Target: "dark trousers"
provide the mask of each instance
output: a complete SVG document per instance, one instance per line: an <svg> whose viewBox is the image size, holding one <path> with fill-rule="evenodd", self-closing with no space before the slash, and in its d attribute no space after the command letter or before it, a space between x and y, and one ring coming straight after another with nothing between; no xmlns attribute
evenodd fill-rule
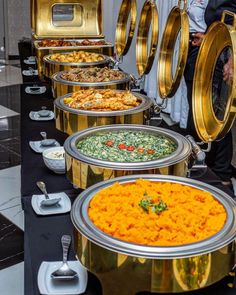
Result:
<svg viewBox="0 0 236 295"><path fill-rule="evenodd" d="M231 130L221 141L217 141L212 143L212 147L210 152L206 156L206 162L209 167L224 181L229 181L232 176L232 168L231 164L233 153L232 132L231 134ZM189 51L187 63L184 74L185 80L187 87L187 95L189 106L189 112L187 126L187 133L193 136L198 142L199 140L194 124L192 109L192 97L193 83L194 73L197 57L200 48L196 47L190 46Z"/></svg>

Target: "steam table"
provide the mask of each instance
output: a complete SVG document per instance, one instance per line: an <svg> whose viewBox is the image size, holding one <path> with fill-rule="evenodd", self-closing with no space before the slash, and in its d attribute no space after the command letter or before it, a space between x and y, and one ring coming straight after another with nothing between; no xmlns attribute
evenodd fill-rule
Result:
<svg viewBox="0 0 236 295"><path fill-rule="evenodd" d="M49 110L53 110L53 102L49 86L46 93L41 95L30 95L25 93L25 89L29 84L23 84L21 87L21 141L22 163L21 173L22 181L21 185L22 203L25 213L25 295L39 295L37 283L37 275L39 267L42 261L58 261L62 259L62 252L60 240L63 234L69 234L73 236L73 227L71 222L69 213L67 214L51 216L39 216L35 214L31 206L31 195L40 193L36 185L36 181L41 180L45 181L49 193L65 191L73 202L79 193L79 190L75 190L64 175L56 175L45 167L41 155L33 152L29 146L29 141L34 140L40 140L40 131L47 131L49 138L54 138L62 145L67 136L56 130L54 121L39 122L30 120L28 112L40 110L42 106L46 106ZM209 288L199 291L191 292L186 294L193 295L235 295L235 289L231 289L226 285L233 282L233 277L227 277L222 281ZM101 295L102 293L100 284L94 275L89 274L88 286L85 295ZM198 179L213 185L224 190L229 193L231 192L222 186L216 176L208 169L207 172ZM69 254L70 260L75 260L75 254L72 246ZM145 292L138 295L144 295L151 294Z"/></svg>

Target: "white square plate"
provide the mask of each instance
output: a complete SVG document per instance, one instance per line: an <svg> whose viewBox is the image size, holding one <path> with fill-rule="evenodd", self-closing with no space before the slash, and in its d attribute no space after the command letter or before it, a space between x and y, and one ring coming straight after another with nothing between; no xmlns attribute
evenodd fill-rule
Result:
<svg viewBox="0 0 236 295"><path fill-rule="evenodd" d="M25 88L25 92L28 94L41 94L45 93L47 89L46 88L45 86L28 86Z"/></svg>
<svg viewBox="0 0 236 295"><path fill-rule="evenodd" d="M67 195L66 193L62 192L59 193L55 193L49 194L49 197L52 198L61 198L61 200L58 205L48 207L44 206L41 206L41 201L46 199L44 195L33 195L32 198L31 203L32 207L36 214L41 215L48 215L63 214L71 211L71 201Z"/></svg>
<svg viewBox="0 0 236 295"><path fill-rule="evenodd" d="M30 141L29 144L32 150L33 150L37 153L43 153L44 150L55 147L59 147L61 145L56 141L54 145L50 146L43 146L41 145L41 141Z"/></svg>
<svg viewBox="0 0 236 295"><path fill-rule="evenodd" d="M56 262L42 262L39 269L38 274L38 278L37 278L40 294L45 295L75 295L84 293L86 291L88 278L87 270L83 267L79 261L68 261L69 267L78 273L78 278L73 279L68 281L64 280L56 280L51 278L52 272L58 269L62 264L61 260Z"/></svg>
<svg viewBox="0 0 236 295"><path fill-rule="evenodd" d="M32 60L32 61L28 59L25 59L24 62L25 64L30 65L35 65L36 64L36 60Z"/></svg>
<svg viewBox="0 0 236 295"><path fill-rule="evenodd" d="M22 73L24 76L37 76L38 74L38 70L23 70Z"/></svg>
<svg viewBox="0 0 236 295"><path fill-rule="evenodd" d="M45 117L40 116L38 113L39 112L35 112L31 111L29 114L29 116L31 120L40 121L48 121L54 119L54 112L50 111L50 112L49 116Z"/></svg>

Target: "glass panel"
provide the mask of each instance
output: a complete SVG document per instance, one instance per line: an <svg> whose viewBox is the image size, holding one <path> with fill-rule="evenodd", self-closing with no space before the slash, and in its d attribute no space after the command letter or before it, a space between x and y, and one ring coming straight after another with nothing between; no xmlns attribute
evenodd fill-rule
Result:
<svg viewBox="0 0 236 295"><path fill-rule="evenodd" d="M52 22L54 26L59 27L77 27L82 26L82 25L83 19L82 21L83 13L83 8L81 5L77 4L57 4L52 7Z"/></svg>
<svg viewBox="0 0 236 295"><path fill-rule="evenodd" d="M52 18L53 22L62 21L72 21L74 18L74 5L67 5L64 4L60 5L54 5L52 9Z"/></svg>
<svg viewBox="0 0 236 295"><path fill-rule="evenodd" d="M180 52L181 42L180 44L181 36L181 30L180 30L177 36L175 41L174 52L172 58L172 79L174 79L176 74L178 62L178 60Z"/></svg>
<svg viewBox="0 0 236 295"><path fill-rule="evenodd" d="M216 63L216 64L213 75L212 90L212 99L213 109L217 119L222 120L224 119L227 103L232 90L232 78L231 74L233 70L233 68L232 57L233 57L231 48L225 48L220 55Z"/></svg>

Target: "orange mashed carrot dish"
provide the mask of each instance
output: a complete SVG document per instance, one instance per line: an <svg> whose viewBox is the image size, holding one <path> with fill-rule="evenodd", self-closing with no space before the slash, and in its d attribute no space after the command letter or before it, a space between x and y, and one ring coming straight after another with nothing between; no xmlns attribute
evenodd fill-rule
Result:
<svg viewBox="0 0 236 295"><path fill-rule="evenodd" d="M225 209L222 204L215 199L210 193L181 184L156 182L140 179L135 182L128 184L122 184L116 183L111 186L100 191L96 194L90 202L88 212L91 221L102 231L118 239L138 244L156 246L174 246L188 244L200 241L212 236L221 230L226 222L227 214Z"/></svg>

